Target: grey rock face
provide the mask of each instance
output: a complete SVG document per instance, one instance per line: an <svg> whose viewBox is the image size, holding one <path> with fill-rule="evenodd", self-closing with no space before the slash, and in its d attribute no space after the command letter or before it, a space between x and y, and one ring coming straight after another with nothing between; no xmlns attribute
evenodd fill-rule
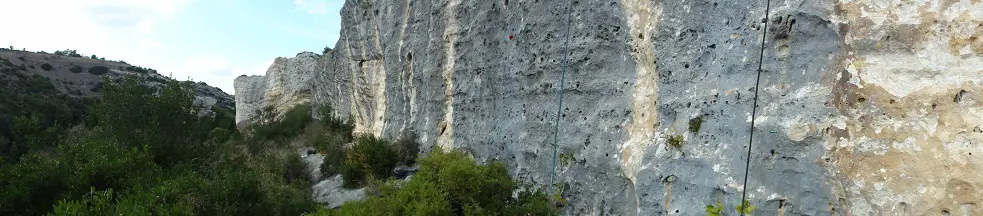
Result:
<svg viewBox="0 0 983 216"><path fill-rule="evenodd" d="M981 214L983 199L983 130L979 130L983 121L983 47L975 36L983 31L983 4L976 2L907 1L898 5L867 2L801 1L773 1L766 21L764 1L573 1L566 83L560 83L567 27L567 1L348 1L342 11L343 27L338 45L317 60L313 73L313 103L333 105L339 117L354 116L357 131L391 138L406 133L418 133L425 150L434 145L469 151L480 161L495 159L509 164L513 175L525 183L548 185L554 172L553 133L559 129L555 183L565 185L565 215L701 215L706 205L722 202L724 211L733 211L744 191L759 215L832 215ZM755 87L762 37L765 41L759 87ZM689 130L689 121L699 116L703 121L696 133ZM750 138L753 104L757 104L753 139ZM562 108L557 92L564 91ZM680 146L668 144L679 137Z"/></svg>
<svg viewBox="0 0 983 216"><path fill-rule="evenodd" d="M236 92L235 96L236 112L236 123L240 124L245 121L251 119L258 119L257 115L263 106L262 103L266 88L267 81L266 83L263 76L239 76L234 81L234 87Z"/></svg>
<svg viewBox="0 0 983 216"><path fill-rule="evenodd" d="M236 98L237 109L236 114L236 122L241 123L250 119L255 119L257 113L267 107L271 107L277 113L282 114L295 105L307 102L311 99L311 81L314 77L313 72L319 55L309 52L303 52L292 58L277 58L268 70L265 76L240 76L235 79L234 84L237 93Z"/></svg>
<svg viewBox="0 0 983 216"><path fill-rule="evenodd" d="M329 208L338 208L346 202L356 200L361 200L365 198L364 188L351 190L342 188L343 182L342 178L339 174L335 176L319 182L313 186L313 197L316 202L324 204Z"/></svg>

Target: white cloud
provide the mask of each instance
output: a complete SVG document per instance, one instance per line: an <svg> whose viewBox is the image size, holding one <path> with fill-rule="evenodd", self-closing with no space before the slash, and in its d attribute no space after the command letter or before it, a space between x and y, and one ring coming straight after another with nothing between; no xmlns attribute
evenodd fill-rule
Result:
<svg viewBox="0 0 983 216"><path fill-rule="evenodd" d="M93 54L133 62L150 63L151 57L140 53L161 52L165 46L153 39L154 26L158 23L165 21L188 4L188 0L172 0L166 1L146 0L33 0L31 1L9 1L4 3L4 12L0 14L0 20L9 20L4 23L4 28L17 34L0 34L0 41L8 43L3 45L50 51L71 48L87 54Z"/></svg>
<svg viewBox="0 0 983 216"><path fill-rule="evenodd" d="M159 71L165 75L171 75L173 78L182 80L190 78L195 81L203 81L213 86L220 88L227 93L234 94L234 79L241 75L265 75L268 67L272 64L273 60L262 62L255 65L238 66L230 64L226 58L215 56L200 56L187 59L182 64L172 67L166 67ZM173 74L166 74L166 71L173 71Z"/></svg>
<svg viewBox="0 0 983 216"><path fill-rule="evenodd" d="M86 55L94 54L112 60L123 60L131 64L154 68L164 75L172 75L175 79L184 80L192 77L197 81L203 81L221 88L228 93L233 91L231 84L235 75L228 71L235 71L224 58L212 57L202 57L188 58L173 54L187 52L180 50L170 50L168 46L155 37L155 27L167 22L189 4L189 0L33 0L4 2L4 12L0 14L0 20L6 20L4 28L17 34L0 34L0 47L14 46L19 49L23 47L33 51L39 50L52 51L64 49L75 49Z"/></svg>
<svg viewBox="0 0 983 216"><path fill-rule="evenodd" d="M75 49L86 55L94 54L110 60L123 60L131 64L153 68L165 75L171 75L174 79L185 80L191 78L196 81L202 81L219 88L228 93L234 93L233 82L240 75L264 75L273 60L273 56L260 62L242 64L238 59L231 59L218 51L209 51L192 53L188 50L177 50L173 44L165 44L157 35L163 25L174 24L170 21L181 15L182 11L189 6L191 0L38 0L10 1L4 0L0 20L6 20L3 25L4 33L0 35L0 47L13 46L18 49L24 47L31 51L44 50L50 52L63 49ZM298 0L294 2L299 10L307 13L322 14L327 11L326 0Z"/></svg>
<svg viewBox="0 0 983 216"><path fill-rule="evenodd" d="M326 0L294 0L294 4L295 4L297 9L310 14L322 15L328 13L328 5Z"/></svg>

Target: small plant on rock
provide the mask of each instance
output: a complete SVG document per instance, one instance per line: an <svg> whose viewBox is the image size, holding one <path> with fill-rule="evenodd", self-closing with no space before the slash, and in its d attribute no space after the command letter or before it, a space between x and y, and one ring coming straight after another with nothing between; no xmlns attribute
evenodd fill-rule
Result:
<svg viewBox="0 0 983 216"><path fill-rule="evenodd" d="M722 203L718 200L716 203L716 205L706 205L705 207L705 211L707 215L708 216L721 216L723 211L723 207Z"/></svg>
<svg viewBox="0 0 983 216"><path fill-rule="evenodd" d="M739 214L744 215L752 215L752 214L756 207L753 205L747 200L743 200L743 202L741 205L735 206L735 209Z"/></svg>
<svg viewBox="0 0 983 216"><path fill-rule="evenodd" d="M694 133L698 133L702 123L703 122L702 115L701 115L694 118L689 121L689 128L688 126L689 131Z"/></svg>
<svg viewBox="0 0 983 216"><path fill-rule="evenodd" d="M683 139L681 135L675 135L673 136L672 136L668 139L667 144L677 149L680 149L683 143Z"/></svg>
<svg viewBox="0 0 983 216"><path fill-rule="evenodd" d="M561 165L565 166L571 162L571 161L575 161L575 159L573 155L571 154L563 153L559 155L559 161Z"/></svg>

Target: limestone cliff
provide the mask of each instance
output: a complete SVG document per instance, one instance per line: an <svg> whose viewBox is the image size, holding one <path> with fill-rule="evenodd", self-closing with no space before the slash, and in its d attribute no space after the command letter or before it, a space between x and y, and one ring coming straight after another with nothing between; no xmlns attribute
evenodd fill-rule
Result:
<svg viewBox="0 0 983 216"><path fill-rule="evenodd" d="M557 183L570 186L563 194L569 201L565 215L698 215L719 199L727 210L740 203L744 189L759 215L983 215L983 52L983 2L966 0L854 1L772 1L767 21L765 1L643 1L637 0L573 1L568 70L564 89L559 89L566 34L568 1L537 1L531 0L475 1L445 0L425 1L349 0L343 8L341 38L332 51L316 59L316 64L279 63L288 74L309 72L313 104L332 104L340 116L354 115L358 131L389 137L409 132L417 133L423 143L470 151L480 160L498 159L510 166L513 175L528 183L548 185L552 168L552 139L560 90L565 92L559 128ZM281 99L303 94L285 90L284 86L305 86L305 80L273 78L291 76L273 72L265 78L237 78L237 121L249 119L246 111L257 107L256 103L284 107ZM765 39L750 166L746 164L761 38ZM703 121L696 133L689 130L689 121L699 116ZM683 139L678 147L667 144L676 135Z"/></svg>
<svg viewBox="0 0 983 216"><path fill-rule="evenodd" d="M248 120L255 119L258 112L268 107L275 113L281 114L298 104L309 102L311 97L311 83L316 62L320 55L309 52L303 52L292 58L278 58L272 63L265 76L239 76L234 81L236 108L236 124L242 124Z"/></svg>

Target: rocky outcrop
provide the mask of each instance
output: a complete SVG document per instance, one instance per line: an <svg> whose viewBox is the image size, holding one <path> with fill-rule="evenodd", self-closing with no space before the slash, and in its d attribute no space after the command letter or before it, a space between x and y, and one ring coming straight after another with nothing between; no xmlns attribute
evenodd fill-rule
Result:
<svg viewBox="0 0 983 216"><path fill-rule="evenodd" d="M562 210L567 215L700 215L706 205L721 201L727 211L740 203L743 191L759 215L983 215L983 67L983 3L976 1L772 1L767 21L765 1L573 1L566 83L560 83L566 47L567 1L378 1L348 1L342 10L343 26L338 44L318 60L313 72L313 104L331 104L340 117L354 116L359 131L391 138L407 132L417 133L426 147L437 145L471 152L479 161L495 159L506 163L514 176L526 183L546 185L552 181L554 129L558 128L556 183L569 187L562 194L570 203ZM691 131L690 122L698 117L703 123ZM558 108L560 91L564 92L562 106ZM760 62L760 85L755 85Z"/></svg>
<svg viewBox="0 0 983 216"><path fill-rule="evenodd" d="M259 112L268 107L274 112L280 114L284 113L295 105L309 102L311 97L311 81L314 77L313 73L319 55L311 52L303 52L292 58L278 58L272 63L265 76L240 76L235 79L234 84L236 91L236 124L243 124L246 120L255 119Z"/></svg>
<svg viewBox="0 0 983 216"><path fill-rule="evenodd" d="M324 155L315 153L313 148L300 148L297 153L301 155L311 176L316 182L312 187L312 197L316 202L324 204L330 208L337 208L349 201L357 200L361 200L365 198L365 189L345 189L343 186L343 180L340 174L329 177L322 177L320 170L321 164L323 163Z"/></svg>

